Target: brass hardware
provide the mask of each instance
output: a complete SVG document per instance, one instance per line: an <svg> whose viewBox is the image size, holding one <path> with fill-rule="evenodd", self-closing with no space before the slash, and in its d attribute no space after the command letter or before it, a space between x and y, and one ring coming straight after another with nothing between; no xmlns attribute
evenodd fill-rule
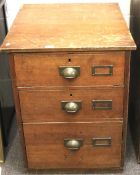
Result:
<svg viewBox="0 0 140 175"><path fill-rule="evenodd" d="M95 110L111 110L112 108L112 100L92 100L92 108Z"/></svg>
<svg viewBox="0 0 140 175"><path fill-rule="evenodd" d="M64 146L68 149L72 150L76 150L80 149L80 148L83 144L83 139L64 139Z"/></svg>
<svg viewBox="0 0 140 175"><path fill-rule="evenodd" d="M79 75L80 77L80 66L75 66L71 67L65 66L61 66L60 68L59 66L59 71L60 75L67 79L73 79L78 77Z"/></svg>
<svg viewBox="0 0 140 175"><path fill-rule="evenodd" d="M81 108L81 101L62 101L61 104L62 109L66 111L68 113L74 113L78 112Z"/></svg>
<svg viewBox="0 0 140 175"><path fill-rule="evenodd" d="M93 66L92 69L92 75L95 76L112 76L113 74L113 66L111 65L103 65L101 66ZM108 69L108 73L97 73L97 70L102 70L103 69Z"/></svg>
<svg viewBox="0 0 140 175"><path fill-rule="evenodd" d="M92 138L92 145L95 147L107 147L112 145L112 138L110 137L106 138Z"/></svg>

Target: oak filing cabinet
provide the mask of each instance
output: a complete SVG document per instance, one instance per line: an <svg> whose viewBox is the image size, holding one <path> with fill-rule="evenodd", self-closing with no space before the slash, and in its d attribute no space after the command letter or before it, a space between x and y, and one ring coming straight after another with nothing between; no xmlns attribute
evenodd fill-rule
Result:
<svg viewBox="0 0 140 175"><path fill-rule="evenodd" d="M135 49L135 44L121 14L117 4L46 4L41 5L24 5L21 9L1 48L1 50L9 53L10 60L11 74L13 81L13 88L16 105L17 118L24 151L27 162L27 167L31 169L122 169L124 160L124 156L127 124L128 89L129 79L129 72L130 50Z"/></svg>

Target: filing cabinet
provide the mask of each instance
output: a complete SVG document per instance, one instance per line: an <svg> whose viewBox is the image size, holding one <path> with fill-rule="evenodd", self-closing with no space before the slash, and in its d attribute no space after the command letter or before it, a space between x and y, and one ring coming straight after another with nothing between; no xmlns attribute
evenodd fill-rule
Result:
<svg viewBox="0 0 140 175"><path fill-rule="evenodd" d="M126 136L128 96L129 74L130 51L135 49L135 44L121 14L120 10L117 4L100 4L57 4L35 5L24 5L21 9L0 50L9 53L9 58L13 83L13 88L16 105L17 118L24 152L28 168L33 169L114 169L123 169Z"/></svg>

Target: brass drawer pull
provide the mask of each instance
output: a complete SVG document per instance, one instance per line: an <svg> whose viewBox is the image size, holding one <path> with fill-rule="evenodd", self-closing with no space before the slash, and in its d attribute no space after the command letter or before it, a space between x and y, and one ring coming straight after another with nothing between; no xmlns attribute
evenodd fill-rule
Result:
<svg viewBox="0 0 140 175"><path fill-rule="evenodd" d="M68 149L72 150L76 150L80 149L80 148L83 144L83 139L64 139L64 146Z"/></svg>
<svg viewBox="0 0 140 175"><path fill-rule="evenodd" d="M73 79L78 77L79 75L80 77L80 67L79 66L69 67L68 67L63 66L59 67L59 74L65 78L68 79Z"/></svg>
<svg viewBox="0 0 140 175"><path fill-rule="evenodd" d="M111 110L112 108L112 100L92 100L92 108L95 110Z"/></svg>
<svg viewBox="0 0 140 175"><path fill-rule="evenodd" d="M113 66L111 65L104 65L102 66L93 66L92 69L92 75L95 76L112 76L113 74Z"/></svg>
<svg viewBox="0 0 140 175"><path fill-rule="evenodd" d="M112 138L110 137L106 138L92 138L92 145L95 147L107 147L112 145Z"/></svg>
<svg viewBox="0 0 140 175"><path fill-rule="evenodd" d="M66 111L68 113L74 113L78 112L81 108L81 101L62 101L61 104L62 109Z"/></svg>

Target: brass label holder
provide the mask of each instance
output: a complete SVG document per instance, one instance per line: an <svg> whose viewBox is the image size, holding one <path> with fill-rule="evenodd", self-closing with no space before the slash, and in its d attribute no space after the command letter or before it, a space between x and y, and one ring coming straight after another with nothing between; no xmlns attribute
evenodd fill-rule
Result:
<svg viewBox="0 0 140 175"><path fill-rule="evenodd" d="M112 145L112 138L110 137L106 138L92 138L92 145L95 147L108 147Z"/></svg>
<svg viewBox="0 0 140 175"><path fill-rule="evenodd" d="M93 110L111 110L112 108L112 100L92 100L92 106Z"/></svg>
<svg viewBox="0 0 140 175"><path fill-rule="evenodd" d="M92 75L95 76L112 76L113 74L113 65L101 65L97 66L93 66L92 69ZM108 73L97 73L97 70L102 70L103 69L107 69L108 71Z"/></svg>

